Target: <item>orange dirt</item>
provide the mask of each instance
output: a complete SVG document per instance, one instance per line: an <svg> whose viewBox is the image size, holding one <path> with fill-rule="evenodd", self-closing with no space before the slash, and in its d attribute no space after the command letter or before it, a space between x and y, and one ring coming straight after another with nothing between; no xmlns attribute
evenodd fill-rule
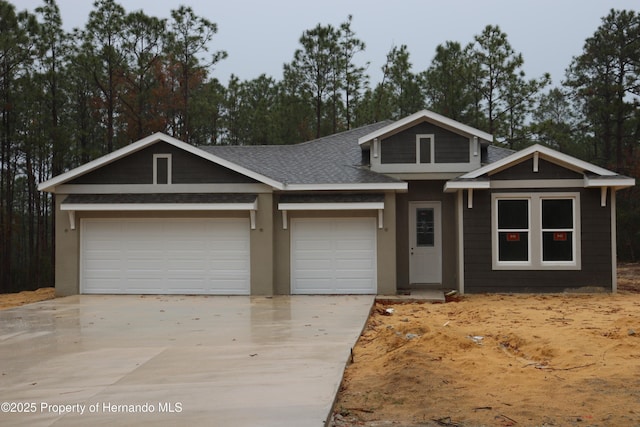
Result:
<svg viewBox="0 0 640 427"><path fill-rule="evenodd" d="M41 288L34 291L23 291L18 293L4 294L0 294L0 310L40 301L47 300L55 298L55 289L51 287L47 288Z"/></svg>
<svg viewBox="0 0 640 427"><path fill-rule="evenodd" d="M619 294L495 295L464 296L445 304L402 303L394 304L377 303L360 339L354 349L353 362L348 366L335 407L333 422L334 427L351 426L620 426L640 425L640 279L640 265L620 265Z"/></svg>

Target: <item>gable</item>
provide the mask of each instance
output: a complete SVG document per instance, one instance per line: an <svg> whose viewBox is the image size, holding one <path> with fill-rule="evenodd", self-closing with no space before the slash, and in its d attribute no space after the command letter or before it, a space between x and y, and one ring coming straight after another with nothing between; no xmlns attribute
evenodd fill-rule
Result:
<svg viewBox="0 0 640 427"><path fill-rule="evenodd" d="M492 175L490 174L492 180L516 180L539 179L583 179L583 174L574 171L543 159L538 159L538 172L534 172L534 161L532 157L519 163L513 165Z"/></svg>
<svg viewBox="0 0 640 427"><path fill-rule="evenodd" d="M615 191L635 185L635 179L616 174L616 173L541 145L536 144L517 152L488 165L476 169L449 181L445 185L444 192L453 192L465 189L488 189L499 183L502 188L509 184L504 181L528 181L537 180L540 184L544 181L560 181L565 180L580 181L579 186L587 188L601 188L603 198L608 187ZM503 181L496 184L495 181Z"/></svg>
<svg viewBox="0 0 640 427"><path fill-rule="evenodd" d="M169 155L171 160L171 184L209 183L256 183L257 181L249 177L185 151L180 148L166 142L160 141L103 166L69 181L69 184L154 184L154 155Z"/></svg>
<svg viewBox="0 0 640 427"><path fill-rule="evenodd" d="M422 122L410 128L381 139L380 144L380 164L445 163L468 163L470 159L470 142L468 138L445 129L428 122ZM421 135L430 136L431 141L425 141L422 145L417 140ZM429 146L432 142L433 147ZM425 153L426 148L429 152Z"/></svg>

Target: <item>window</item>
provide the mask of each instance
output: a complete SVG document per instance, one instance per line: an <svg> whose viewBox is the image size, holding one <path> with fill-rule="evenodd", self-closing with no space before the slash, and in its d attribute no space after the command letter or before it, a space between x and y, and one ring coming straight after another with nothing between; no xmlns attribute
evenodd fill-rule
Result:
<svg viewBox="0 0 640 427"><path fill-rule="evenodd" d="M565 261L569 262L574 260L573 245L574 226L573 199L542 199L542 262Z"/></svg>
<svg viewBox="0 0 640 427"><path fill-rule="evenodd" d="M172 179L171 154L153 154L153 184L172 184Z"/></svg>
<svg viewBox="0 0 640 427"><path fill-rule="evenodd" d="M513 261L522 262L529 262L529 199L498 199L498 261L503 262L509 262Z"/></svg>
<svg viewBox="0 0 640 427"><path fill-rule="evenodd" d="M579 193L535 193L533 194L493 194L493 227L493 269L580 269Z"/></svg>
<svg viewBox="0 0 640 427"><path fill-rule="evenodd" d="M433 247L435 234L434 212L434 208L418 208L415 210L416 214L416 245L419 247Z"/></svg>
<svg viewBox="0 0 640 427"><path fill-rule="evenodd" d="M419 154L419 163L423 164L432 163L433 156L432 155L434 147L433 140L433 135L417 135L417 150Z"/></svg>

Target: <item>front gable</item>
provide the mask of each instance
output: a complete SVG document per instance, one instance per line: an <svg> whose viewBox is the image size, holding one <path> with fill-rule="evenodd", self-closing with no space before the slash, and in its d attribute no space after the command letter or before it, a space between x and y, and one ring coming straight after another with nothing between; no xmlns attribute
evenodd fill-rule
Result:
<svg viewBox="0 0 640 427"><path fill-rule="evenodd" d="M120 185L146 185L171 184L176 185L233 183L248 184L261 183L277 189L283 189L282 183L242 166L162 133L157 133L122 148L39 184L38 190L56 193L63 186L67 188L74 185L102 185L110 188Z"/></svg>
<svg viewBox="0 0 640 427"><path fill-rule="evenodd" d="M258 183L256 180L190 153L163 141L159 141L149 146L69 181L68 184L189 184L214 183Z"/></svg>
<svg viewBox="0 0 640 427"><path fill-rule="evenodd" d="M371 169L376 172L388 174L422 174L421 179L430 179L430 174L448 174L452 176L478 169L481 165L482 146L487 145L493 138L488 134L432 112L424 110L363 137L359 139L359 143L364 152L368 153Z"/></svg>
<svg viewBox="0 0 640 427"><path fill-rule="evenodd" d="M559 165L547 160L539 159L536 172L534 158L529 158L513 165L507 169L502 170L494 174L488 174L492 180L526 180L537 179L552 180L583 179L583 174Z"/></svg>
<svg viewBox="0 0 640 427"><path fill-rule="evenodd" d="M541 145L536 144L513 154L493 163L472 171L446 182L444 192L455 192L459 190L483 190L493 188L503 188L507 186L512 188L569 187L598 188L602 190L604 195L609 187L613 191L635 186L635 179L620 175L608 170Z"/></svg>

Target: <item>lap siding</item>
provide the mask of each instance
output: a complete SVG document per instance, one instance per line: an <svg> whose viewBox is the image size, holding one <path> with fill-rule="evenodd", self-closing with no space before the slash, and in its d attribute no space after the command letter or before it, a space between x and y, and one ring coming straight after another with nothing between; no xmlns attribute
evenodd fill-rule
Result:
<svg viewBox="0 0 640 427"><path fill-rule="evenodd" d="M600 190L584 189L569 189L565 191L580 191L581 221L581 270L492 270L491 191L475 192L473 209L464 208L464 251L465 273L465 292L470 293L495 292L557 292L585 287L598 287L611 290L611 235L610 231L611 211L610 206L600 207Z"/></svg>

